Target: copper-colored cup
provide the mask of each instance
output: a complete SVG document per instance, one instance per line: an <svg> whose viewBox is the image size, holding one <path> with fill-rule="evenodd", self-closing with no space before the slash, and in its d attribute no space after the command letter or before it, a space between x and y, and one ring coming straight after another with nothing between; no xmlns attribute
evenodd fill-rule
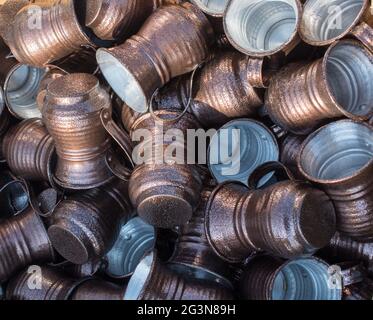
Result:
<svg viewBox="0 0 373 320"><path fill-rule="evenodd" d="M331 119L346 117L360 121L369 119L373 111L373 53L368 50L359 42L355 40L342 40L331 45L323 58L310 63L303 63L289 64L282 69L271 79L271 83L267 91L265 104L270 117L279 126L296 134L307 134L321 124Z"/></svg>
<svg viewBox="0 0 373 320"><path fill-rule="evenodd" d="M291 134L287 134L279 143L280 147L280 162L282 163L292 172L293 176L301 180L304 179L298 168L298 159L299 153L301 149L302 144L306 137L304 136L295 135Z"/></svg>
<svg viewBox="0 0 373 320"><path fill-rule="evenodd" d="M321 188L329 195L333 202L336 210L338 231L345 235L361 241L373 241L373 235L373 161L373 128L365 123L361 123L350 120L340 120L325 126L310 135L303 143L299 156L298 163L301 173L309 180Z"/></svg>
<svg viewBox="0 0 373 320"><path fill-rule="evenodd" d="M308 257L285 261L281 259L263 255L255 257L249 261L244 271L243 277L240 282L240 286L243 298L251 300L341 300L342 295L341 284L341 280L332 287L331 279L331 275L328 264L321 260L313 257Z"/></svg>
<svg viewBox="0 0 373 320"><path fill-rule="evenodd" d="M111 111L111 104L109 94L100 86L97 78L93 75L76 73L63 76L49 84L43 109L43 121L54 140L58 157L54 177L57 184L69 189L90 189L104 184L114 178L106 162L106 157L110 144L110 140L100 120L100 114L103 108Z"/></svg>
<svg viewBox="0 0 373 320"><path fill-rule="evenodd" d="M232 293L224 287L214 282L200 280L180 275L172 271L164 265L157 259L156 252L152 252L145 257L137 267L128 284L124 298L126 300L225 300L232 299Z"/></svg>
<svg viewBox="0 0 373 320"><path fill-rule="evenodd" d="M197 166L185 164L188 152L185 140L177 145L184 150L180 160L177 154L174 159L175 163L165 163L171 159L164 158L161 162L154 157L160 155L166 156L166 151L170 144L175 144L173 137L164 135L170 129L180 129L185 138L188 130L198 128L198 124L193 116L187 113L175 122L166 121L174 119L181 114L177 112L163 110L155 113L156 116L161 119L162 127L150 113L144 115L137 120L131 128L133 133L140 129L148 129L150 134L145 139L141 146L134 153L135 158L141 156L142 150L149 148L152 152L149 159L146 152L144 153L143 164L137 166L131 176L129 183L129 194L131 201L141 218L148 223L160 227L169 228L186 223L192 216L193 211L197 207L202 186L202 179ZM158 139L161 135L164 138L163 143L158 146Z"/></svg>
<svg viewBox="0 0 373 320"><path fill-rule="evenodd" d="M42 67L47 64L67 56L75 51L79 51L83 45L90 45L92 43L86 29L84 30L81 24L84 13L80 7L82 3L81 1L67 0L61 0L59 1L50 1L31 4L22 8L16 15L13 22L7 31L7 42L13 54L19 62L38 67ZM39 14L41 18L40 25L38 25L38 19L33 19L30 23L30 16Z"/></svg>
<svg viewBox="0 0 373 320"><path fill-rule="evenodd" d="M119 300L123 300L125 291L125 287L121 286L108 282L97 279L91 278L93 279L88 279L77 286L72 295L70 300L102 300L106 301Z"/></svg>
<svg viewBox="0 0 373 320"><path fill-rule="evenodd" d="M52 174L53 158L55 150L53 140L45 127L39 119L29 119L22 122L11 128L4 137L3 146L3 154L10 168L14 174L25 179L34 180L39 180L52 181Z"/></svg>
<svg viewBox="0 0 373 320"><path fill-rule="evenodd" d="M126 220L131 216L132 212L127 196L127 183L120 180L114 180L114 181L99 188L92 189L83 193L72 195L59 203L50 219L48 234L54 247L60 255L70 262L77 264L84 264L91 260L96 260L102 258L109 251L118 235L120 227L121 220Z"/></svg>
<svg viewBox="0 0 373 320"><path fill-rule="evenodd" d="M190 72L208 57L210 46L214 40L213 31L208 20L198 8L188 2L183 4L164 6L156 10L148 19L137 34L133 36L122 45L109 49L98 49L97 54L97 60L101 70L106 79L118 96L131 108L139 112L145 112L148 108L148 103L155 90L161 87L172 78Z"/></svg>
<svg viewBox="0 0 373 320"><path fill-rule="evenodd" d="M335 213L332 203L325 193L304 182L288 180L282 181L260 190L251 190L242 184L230 182L223 183L214 189L207 205L205 215L205 225L208 241L216 253L222 258L230 262L240 262L256 251L265 251L284 258L292 258L307 254L313 254L317 250L327 245L335 232ZM264 170L258 177L269 172Z"/></svg>
<svg viewBox="0 0 373 320"><path fill-rule="evenodd" d="M240 53L229 51L220 54L205 65L193 78L192 91L192 95L190 98L190 93L191 75L186 75L181 78L175 79L163 88L155 99L154 103L158 109L174 109L183 110L188 104L191 97L189 112L193 114L202 125L207 128L217 127L226 123L229 119L243 117L247 117L255 115L263 103L262 96L262 92L258 89L253 88L253 86L266 86L264 59L251 58Z"/></svg>
<svg viewBox="0 0 373 320"><path fill-rule="evenodd" d="M3 282L7 280L15 273L21 269L33 263L41 263L52 262L54 255L53 250L43 223L40 217L30 208L24 212L16 216L3 221L0 224L0 256L2 257L0 260L0 282Z"/></svg>

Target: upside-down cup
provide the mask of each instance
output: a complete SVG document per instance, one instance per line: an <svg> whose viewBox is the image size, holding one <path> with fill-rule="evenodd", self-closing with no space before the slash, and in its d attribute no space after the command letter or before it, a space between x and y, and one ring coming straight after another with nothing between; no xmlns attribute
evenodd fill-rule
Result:
<svg viewBox="0 0 373 320"><path fill-rule="evenodd" d="M12 24L8 29L6 40L13 54L19 62L37 67L42 67L49 63L60 59L67 56L72 53L80 50L83 45L93 45L87 30L83 29L80 23L84 23L84 13L81 7L83 3L82 1L66 0L43 2L35 4L31 4L22 8L16 15ZM34 19L36 15L39 19Z"/></svg>
<svg viewBox="0 0 373 320"><path fill-rule="evenodd" d="M222 183L214 189L210 197L205 213L205 225L207 238L215 253L228 262L236 263L241 262L257 251L264 251L283 258L294 258L304 255L310 255L328 244L335 232L335 213L332 203L325 193L305 182L290 180L282 181L260 190L250 190L243 184L231 182ZM269 172L269 170L263 170L256 178L258 182L260 177ZM254 173L259 173L259 169Z"/></svg>
<svg viewBox="0 0 373 320"><path fill-rule="evenodd" d="M154 227L146 223L140 217L135 217L122 226L119 235L110 251L106 254L107 267L105 271L107 275L113 278L125 278L132 274L144 256L145 256L154 249L155 241L155 231Z"/></svg>
<svg viewBox="0 0 373 320"><path fill-rule="evenodd" d="M335 41L350 35L354 36L358 39L371 50L373 50L373 30L372 28L373 18L370 0L334 0L330 1L320 0L309 0L304 3L302 18L299 33L302 40L314 46L322 46L331 44Z"/></svg>
<svg viewBox="0 0 373 320"><path fill-rule="evenodd" d="M148 104L155 90L163 86L172 78L189 72L194 69L208 57L210 47L214 38L212 27L202 11L190 3L185 4L164 6L156 10L148 19L137 34L133 36L120 46L109 49L98 49L97 54L97 61L104 76L118 96L130 107L138 112L145 112L148 108Z"/></svg>
<svg viewBox="0 0 373 320"><path fill-rule="evenodd" d="M144 140L134 148L133 158L138 165L132 173L129 183L129 197L138 214L145 222L158 227L169 228L186 223L191 217L198 204L202 185L202 178L198 166L193 164L188 164L188 157L192 151L186 140L188 129L197 129L199 125L195 118L190 114L186 113L176 121L172 120L180 116L179 112L163 110L154 112L157 120L149 112L136 120L132 126L131 131L132 138L138 141L142 138L137 135L143 136ZM142 135L145 129L146 135Z"/></svg>
<svg viewBox="0 0 373 320"><path fill-rule="evenodd" d="M84 264L89 261L101 259L112 247L119 232L121 221L125 221L131 216L132 212L127 195L127 183L118 179L104 186L70 196L65 200L61 201L55 209L49 223L48 234L53 246L62 257L75 264Z"/></svg>
<svg viewBox="0 0 373 320"><path fill-rule="evenodd" d="M302 4L297 0L279 0L273 1L251 0L231 0L226 8L223 21L224 25L225 33L233 46L238 50L250 56L257 57L269 56L277 54L288 54L299 42L298 30L300 25L302 12Z"/></svg>
<svg viewBox="0 0 373 320"><path fill-rule="evenodd" d="M44 106L42 110L43 120L50 134L55 142L57 157L57 162L54 177L55 182L66 189L88 189L100 186L111 180L113 176L107 163L106 158L110 144L110 138L101 122L100 115L102 108L111 111L111 103L109 95L100 85L98 79L93 75L81 73L76 73L59 77L48 86Z"/></svg>
<svg viewBox="0 0 373 320"><path fill-rule="evenodd" d="M168 263L168 267L182 274L189 274L196 278L209 280L219 283L228 287L232 286L230 280L230 272L228 264L214 253L209 244L205 233L204 222L204 214L208 199L211 193L211 188L207 187L202 191L200 204L194 213L192 219L186 224L180 228L180 234L176 244L174 252Z"/></svg>
<svg viewBox="0 0 373 320"><path fill-rule="evenodd" d="M9 300L69 300L74 290L83 280L72 278L67 276L62 272L55 268L44 266L33 265L26 269L11 279L7 287L6 294L6 298Z"/></svg>
<svg viewBox="0 0 373 320"><path fill-rule="evenodd" d="M0 283L4 282L21 269L31 264L45 263L53 261L54 257L53 249L46 230L41 218L37 215L35 211L30 208L24 212L11 218L5 220L0 223Z"/></svg>
<svg viewBox="0 0 373 320"><path fill-rule="evenodd" d="M307 257L286 261L273 257L264 255L255 257L249 261L245 268L243 276L240 283L242 298L250 300L341 300L342 296L342 284L340 278L335 277L336 282L332 284L331 275L328 264L320 259L313 257Z"/></svg>
<svg viewBox="0 0 373 320"><path fill-rule="evenodd" d="M232 293L226 288L214 282L188 277L188 275L182 276L168 268L167 265L162 264L158 259L155 250L143 258L137 267L128 284L124 298L126 300L228 300L232 299Z"/></svg>
<svg viewBox="0 0 373 320"><path fill-rule="evenodd" d="M53 158L55 150L53 140L40 119L34 119L25 120L10 129L4 137L3 146L3 154L7 162L9 167L16 176L31 180L37 180L52 181L52 174Z"/></svg>
<svg viewBox="0 0 373 320"><path fill-rule="evenodd" d="M269 115L276 124L293 133L303 135L310 133L318 126L331 119L346 117L359 121L369 120L373 111L373 54L359 42L355 40L340 40L330 46L323 58L310 63L297 63L287 65L274 76L267 91L265 104Z"/></svg>
<svg viewBox="0 0 373 320"><path fill-rule="evenodd" d="M212 137L210 145L208 149L208 163L209 169L214 178L220 183L227 181L237 181L247 185L249 177L254 170L261 165L267 162L279 160L279 147L276 139L273 133L265 126L261 123L257 121L249 119L237 119L229 122L219 129L216 134ZM261 179L260 186L263 186L273 176L272 172Z"/></svg>
<svg viewBox="0 0 373 320"><path fill-rule="evenodd" d="M373 182L372 178L373 172L373 128L365 123L360 123L349 120L340 120L324 126L309 136L304 142L299 155L298 164L300 171L304 176L326 192L332 200L336 210L338 231L345 235L361 241L373 241Z"/></svg>
<svg viewBox="0 0 373 320"><path fill-rule="evenodd" d="M45 68L39 68L20 63L12 57L9 49L4 42L0 38L0 105L5 104L14 116L20 119L41 118L41 114L37 107L36 98L37 92L42 78L45 72Z"/></svg>
<svg viewBox="0 0 373 320"><path fill-rule="evenodd" d="M175 109L182 110L187 107L189 99L191 98L190 107L188 111L193 114L202 125L206 128L210 128L220 126L226 123L229 119L256 115L259 109L263 104L263 94L260 89L253 87L264 87L267 82L267 78L266 67L264 59L258 58L252 58L237 52L229 51L220 54L209 62L193 77L192 94L190 98L190 86L191 80L189 75L174 79L159 92L154 102L158 109Z"/></svg>

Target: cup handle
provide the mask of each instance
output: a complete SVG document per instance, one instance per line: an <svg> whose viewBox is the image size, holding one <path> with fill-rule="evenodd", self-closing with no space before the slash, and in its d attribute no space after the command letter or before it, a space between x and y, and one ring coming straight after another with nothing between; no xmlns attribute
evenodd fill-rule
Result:
<svg viewBox="0 0 373 320"><path fill-rule="evenodd" d="M263 164L255 169L250 176L248 180L248 185L250 189L257 189L257 186L261 178L262 178L266 175L272 172L279 173L283 174L286 178L287 179L292 180L296 180L291 172L286 166L281 163L276 161L271 161L273 162L268 162Z"/></svg>

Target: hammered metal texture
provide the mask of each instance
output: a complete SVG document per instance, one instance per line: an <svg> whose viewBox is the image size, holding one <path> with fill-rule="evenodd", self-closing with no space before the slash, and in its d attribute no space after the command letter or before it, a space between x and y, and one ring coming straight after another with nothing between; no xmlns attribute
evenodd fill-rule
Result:
<svg viewBox="0 0 373 320"><path fill-rule="evenodd" d="M112 283L96 279L89 279L78 285L71 297L71 300L91 300L89 301L96 300L123 300L125 289L124 287L119 286Z"/></svg>

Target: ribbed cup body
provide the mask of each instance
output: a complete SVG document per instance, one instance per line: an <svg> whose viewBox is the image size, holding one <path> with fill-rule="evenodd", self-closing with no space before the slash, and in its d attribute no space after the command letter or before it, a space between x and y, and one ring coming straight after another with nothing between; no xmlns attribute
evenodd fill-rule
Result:
<svg viewBox="0 0 373 320"><path fill-rule="evenodd" d="M119 300L123 300L125 290L126 289L122 287L109 282L104 281L96 279L89 279L80 284L74 291L71 297L71 300L101 300L106 301Z"/></svg>
<svg viewBox="0 0 373 320"><path fill-rule="evenodd" d="M146 223L140 217L135 217L122 226L119 235L114 244L106 256L108 264L106 271L107 274L115 278L125 277L131 274L141 260L146 254L154 249L155 241L155 228Z"/></svg>
<svg viewBox="0 0 373 320"><path fill-rule="evenodd" d="M249 261L244 271L243 276L240 282L241 291L243 299L256 300L341 300L341 289L335 288L331 288L329 281L330 275L328 271L329 265L319 259L311 257L286 261L269 256L258 256Z"/></svg>
<svg viewBox="0 0 373 320"><path fill-rule="evenodd" d="M91 0L87 2L87 7L86 26L92 29L99 38L107 40L124 39L128 36L136 32L156 8L160 0L103 0Z"/></svg>
<svg viewBox="0 0 373 320"><path fill-rule="evenodd" d="M119 180L115 180L107 185L68 197L68 199L61 201L51 217L48 232L49 236L54 247L66 260L76 264L83 264L89 261L100 259L108 252L114 243L119 232L121 220L125 220L129 218L131 214L131 209L127 197L127 183Z"/></svg>
<svg viewBox="0 0 373 320"><path fill-rule="evenodd" d="M30 119L23 121L10 129L4 138L3 145L3 154L10 168L14 174L23 178L33 180L43 180L48 181L51 177L52 157L55 149L53 139L43 124L40 119Z"/></svg>
<svg viewBox="0 0 373 320"><path fill-rule="evenodd" d="M7 42L13 54L19 62L30 65L41 67L48 63L62 58L80 49L82 45L92 44L90 40L83 30L79 22L78 12L74 7L78 5L76 1L70 0L61 0L48 3L39 3L37 9L33 9L32 4L23 8L15 17L13 24L8 31ZM40 23L37 19L30 21L30 14L29 12L40 15Z"/></svg>
<svg viewBox="0 0 373 320"><path fill-rule="evenodd" d="M131 129L132 134L141 129L147 129L149 133L139 147L133 154L137 158L141 154L142 150L151 148L151 155L144 151L143 164L137 166L131 176L129 183L129 196L140 217L146 222L153 225L166 228L184 224L190 219L194 210L198 204L201 188L202 190L202 179L196 165L185 165L188 153L186 139L188 129L194 129L198 128L199 124L192 115L186 114L175 122L156 122L154 118L149 113L136 120ZM155 113L160 119L167 120L176 118L180 113L163 110ZM171 129L176 129L180 130L177 135L183 133L183 141L174 141L172 135L167 136L166 133ZM177 149L183 151L180 156L180 152L176 151L176 156L170 159L167 150L171 147L177 147ZM159 155L163 156L163 160L158 158ZM159 144L159 138L164 140ZM170 163L170 161L175 160L175 163Z"/></svg>
<svg viewBox="0 0 373 320"><path fill-rule="evenodd" d="M261 190L251 191L241 184L229 183L222 184L213 191L206 209L205 218L206 233L210 244L218 255L230 262L241 262L255 251L265 251L277 256L288 258L293 258L301 255L310 254L327 245L335 232L335 216L333 206L329 198L321 191L312 187L305 182L283 181Z"/></svg>
<svg viewBox="0 0 373 320"><path fill-rule="evenodd" d="M370 270L373 266L373 242L365 243L356 241L349 237L343 235L337 232L330 241L329 245L324 248L320 251L320 255L324 256L329 259L336 260L340 262L349 261L363 261L366 267Z"/></svg>
<svg viewBox="0 0 373 320"><path fill-rule="evenodd" d="M27 268L11 280L7 287L6 298L9 300L68 300L79 281L75 279L67 277L67 276L56 269L44 266L40 270L40 274L36 268L34 273L31 269L29 273ZM35 289L35 287L41 285L41 288Z"/></svg>
<svg viewBox="0 0 373 320"><path fill-rule="evenodd" d="M230 291L219 284L209 281L198 280L193 278L184 277L172 271L164 265L155 257L147 256L143 260L137 268L128 285L127 288L125 299L144 300L227 300L232 299L232 295ZM142 273L144 266L142 265L144 260L149 260L149 257L153 260L146 262L151 264L147 266L148 272ZM137 280L139 276L142 277L142 286L137 287L138 285ZM129 291L133 290L135 290L139 293L134 295L129 295Z"/></svg>
<svg viewBox="0 0 373 320"><path fill-rule="evenodd" d="M33 263L42 263L51 262L53 259L53 250L43 223L36 213L31 209L27 209L25 212L9 219L2 221L0 225L0 282L3 282L7 280L15 273L21 269Z"/></svg>
<svg viewBox="0 0 373 320"><path fill-rule="evenodd" d="M224 52L209 62L195 76L193 80L193 91L191 105L189 110L205 128L216 127L222 125L232 118L247 117L255 115L260 107L263 103L260 91L252 87L252 83L256 83L258 78L262 78L262 68L263 60L259 59L251 58L237 52ZM190 75L186 75L181 79L176 79L163 89L157 99L156 104L158 109L184 109L187 104L189 99L190 83Z"/></svg>
<svg viewBox="0 0 373 320"><path fill-rule="evenodd" d="M208 57L209 48L213 41L214 37L212 28L208 20L198 8L189 3L185 4L164 6L156 10L143 25L137 34L133 36L122 45L107 50L103 49L98 50L97 55L98 63L106 79L121 99L130 107L139 112L146 111L148 102L155 90L161 87L172 78L190 72ZM122 86L121 82L129 83L130 89ZM117 74L113 75L114 69Z"/></svg>
<svg viewBox="0 0 373 320"><path fill-rule="evenodd" d="M346 120L339 120L323 127L309 136L302 146L299 159L299 168L304 176L326 192L332 200L336 210L338 231L359 241L373 241L373 140L373 128L367 124Z"/></svg>
<svg viewBox="0 0 373 320"><path fill-rule="evenodd" d="M202 275L211 279L214 278L226 278L229 274L229 270L226 262L216 255L209 245L205 232L204 223L204 215L208 199L211 193L211 189L204 189L201 194L200 204L194 213L192 218L188 223L181 227L179 237L177 241L174 253L169 262L175 264L188 266L197 269L196 272L199 270L208 275Z"/></svg>
<svg viewBox="0 0 373 320"><path fill-rule="evenodd" d="M332 45L322 59L309 63L297 63L287 65L274 75L267 91L265 104L270 117L278 125L296 134L308 134L316 127L329 119L345 116L357 120L365 120L369 118L372 111L373 85L371 85L373 78L373 55L363 45L356 41L343 40Z"/></svg>
<svg viewBox="0 0 373 320"><path fill-rule="evenodd" d="M113 176L105 160L106 154L110 146L110 139L100 120L100 113L102 109L111 109L110 97L106 91L100 87L98 79L92 75L75 73L61 77L52 82L48 87L46 98L42 112L44 122L55 143L58 157L55 175L56 182L63 187L70 189L90 189L101 185L109 181Z"/></svg>
<svg viewBox="0 0 373 320"><path fill-rule="evenodd" d="M295 135L291 134L287 134L285 138L280 142L280 160L292 173L296 178L300 179L304 179L298 168L298 159L299 153L301 149L302 144L305 139L304 136Z"/></svg>

